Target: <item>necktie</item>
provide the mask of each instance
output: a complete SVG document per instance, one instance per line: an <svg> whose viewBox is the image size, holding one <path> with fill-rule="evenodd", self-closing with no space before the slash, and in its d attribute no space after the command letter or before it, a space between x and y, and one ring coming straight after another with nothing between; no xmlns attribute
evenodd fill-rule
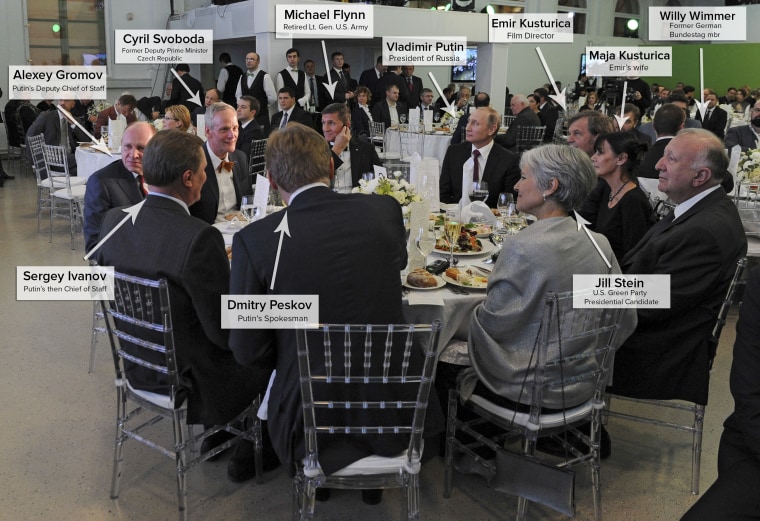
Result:
<svg viewBox="0 0 760 521"><path fill-rule="evenodd" d="M138 182L141 193L142 193L145 197L148 193L147 187L144 181L144 176L138 173L137 178Z"/></svg>
<svg viewBox="0 0 760 521"><path fill-rule="evenodd" d="M285 128L286 124L287 126L288 118L288 113L284 111L281 123L280 128Z"/></svg>
<svg viewBox="0 0 760 521"><path fill-rule="evenodd" d="M347 90L347 84L346 79L342 71L340 71L339 74L339 76L341 83L346 90Z"/></svg>
<svg viewBox="0 0 760 521"><path fill-rule="evenodd" d="M65 118L60 118L60 144L66 151L70 151L68 136L68 124Z"/></svg>
<svg viewBox="0 0 760 521"><path fill-rule="evenodd" d="M473 162L473 182L478 182L479 180L479 163L478 159L481 154L477 149L472 152Z"/></svg>
<svg viewBox="0 0 760 521"><path fill-rule="evenodd" d="M412 93L414 89L413 84L412 78L410 76L408 79L408 88L410 93Z"/></svg>
<svg viewBox="0 0 760 521"><path fill-rule="evenodd" d="M217 172L228 171L232 171L235 164L235 162L233 161L228 161L222 160L218 168L217 167Z"/></svg>
<svg viewBox="0 0 760 521"><path fill-rule="evenodd" d="M705 118L705 122L709 121L711 115L712 109L708 109Z"/></svg>

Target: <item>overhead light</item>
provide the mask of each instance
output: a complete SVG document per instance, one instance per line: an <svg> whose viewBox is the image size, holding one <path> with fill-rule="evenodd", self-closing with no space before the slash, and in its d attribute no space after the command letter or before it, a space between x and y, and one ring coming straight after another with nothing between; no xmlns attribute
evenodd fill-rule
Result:
<svg viewBox="0 0 760 521"><path fill-rule="evenodd" d="M54 33L58 33L61 31L61 27L60 24L56 23L54 23L51 28L53 32Z"/></svg>
<svg viewBox="0 0 760 521"><path fill-rule="evenodd" d="M494 14L495 14L495 10L493 6L491 4L487 4L481 11L481 13Z"/></svg>
<svg viewBox="0 0 760 521"><path fill-rule="evenodd" d="M638 20L634 19L629 19L626 25L627 29L633 32L637 31L639 27L639 23Z"/></svg>
<svg viewBox="0 0 760 521"><path fill-rule="evenodd" d="M567 12L567 14L569 18L573 18L575 16L575 12L574 11L571 11Z"/></svg>

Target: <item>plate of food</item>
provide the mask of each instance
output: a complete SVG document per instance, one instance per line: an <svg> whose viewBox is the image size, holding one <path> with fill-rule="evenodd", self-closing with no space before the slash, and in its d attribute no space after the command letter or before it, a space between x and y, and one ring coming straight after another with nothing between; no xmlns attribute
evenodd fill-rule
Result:
<svg viewBox="0 0 760 521"><path fill-rule="evenodd" d="M488 281L488 274L470 266L462 266L458 267L448 268L440 277L446 282L461 287L477 289L486 289Z"/></svg>
<svg viewBox="0 0 760 521"><path fill-rule="evenodd" d="M437 289L445 285L446 283L441 277L433 275L422 268L418 268L411 271L404 280L402 284L406 287L411 289L426 290L430 290Z"/></svg>
<svg viewBox="0 0 760 521"><path fill-rule="evenodd" d="M478 238L487 238L491 234L493 230L493 226L489 224L485 223L470 223L463 225L464 229L470 232L475 232Z"/></svg>
<svg viewBox="0 0 760 521"><path fill-rule="evenodd" d="M495 248L491 242L479 239L476 232L463 229L460 233L459 239L455 245L453 251L454 255L479 255L489 253ZM434 251L438 253L448 254L450 250L449 243L445 236L441 236L436 241Z"/></svg>

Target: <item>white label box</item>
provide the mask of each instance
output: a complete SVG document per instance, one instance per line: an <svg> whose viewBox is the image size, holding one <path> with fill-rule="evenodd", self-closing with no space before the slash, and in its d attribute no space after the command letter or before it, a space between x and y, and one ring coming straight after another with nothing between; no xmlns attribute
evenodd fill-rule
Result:
<svg viewBox="0 0 760 521"><path fill-rule="evenodd" d="M374 29L373 6L360 4L335 3L331 5L301 4L296 5L290 4L277 5L275 15L275 38L298 38L313 39L332 38L351 39L358 38L365 39L374 37Z"/></svg>
<svg viewBox="0 0 760 521"><path fill-rule="evenodd" d="M106 99L106 66L28 66L9 66L9 99Z"/></svg>
<svg viewBox="0 0 760 521"><path fill-rule="evenodd" d="M488 14L488 31L490 43L573 43L573 17L566 13L541 13L539 14Z"/></svg>
<svg viewBox="0 0 760 521"><path fill-rule="evenodd" d="M649 40L654 41L746 41L746 7L649 7Z"/></svg>
<svg viewBox="0 0 760 521"><path fill-rule="evenodd" d="M114 268L105 266L17 266L17 274L16 299L20 301L77 301L100 300L112 300L114 296Z"/></svg>
<svg viewBox="0 0 760 521"><path fill-rule="evenodd" d="M624 274L610 275L604 274L590 275L573 274L573 308L670 308L670 275L644 275Z"/></svg>
<svg viewBox="0 0 760 521"><path fill-rule="evenodd" d="M213 30L154 30L115 30L114 47L114 62L118 64L190 63L209 64L214 63L213 48Z"/></svg>
<svg viewBox="0 0 760 521"><path fill-rule="evenodd" d="M589 76L615 76L628 77L651 76L672 76L672 47L586 47L587 72Z"/></svg>
<svg viewBox="0 0 760 521"><path fill-rule="evenodd" d="M296 329L313 327L319 323L319 295L222 295L221 303L222 323L222 329Z"/></svg>

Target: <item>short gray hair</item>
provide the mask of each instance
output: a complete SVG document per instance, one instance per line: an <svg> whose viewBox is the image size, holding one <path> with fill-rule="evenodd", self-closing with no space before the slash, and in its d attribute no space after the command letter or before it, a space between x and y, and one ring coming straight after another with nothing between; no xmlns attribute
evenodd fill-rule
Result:
<svg viewBox="0 0 760 521"><path fill-rule="evenodd" d="M698 154L692 159L692 168L696 170L703 168L708 168L712 174L712 178L718 183L722 182L726 174L729 161L726 151L720 139L710 131L702 128L687 128L678 132L677 136L681 137L685 135L701 142Z"/></svg>
<svg viewBox="0 0 760 521"><path fill-rule="evenodd" d="M520 169L529 169L535 177L538 186L542 191L550 188L552 179L558 179L558 188L552 195L547 198L553 200L568 212L579 208L590 193L597 182L597 178L593 164L587 154L580 150L566 145L559 145L547 144L529 150L523 153L520 163Z"/></svg>
<svg viewBox="0 0 760 521"><path fill-rule="evenodd" d="M236 108L226 103L222 102L215 102L207 107L204 120L205 126L210 128L214 128L216 123L215 124L214 118L215 114L227 110L229 110L236 114L237 114Z"/></svg>

